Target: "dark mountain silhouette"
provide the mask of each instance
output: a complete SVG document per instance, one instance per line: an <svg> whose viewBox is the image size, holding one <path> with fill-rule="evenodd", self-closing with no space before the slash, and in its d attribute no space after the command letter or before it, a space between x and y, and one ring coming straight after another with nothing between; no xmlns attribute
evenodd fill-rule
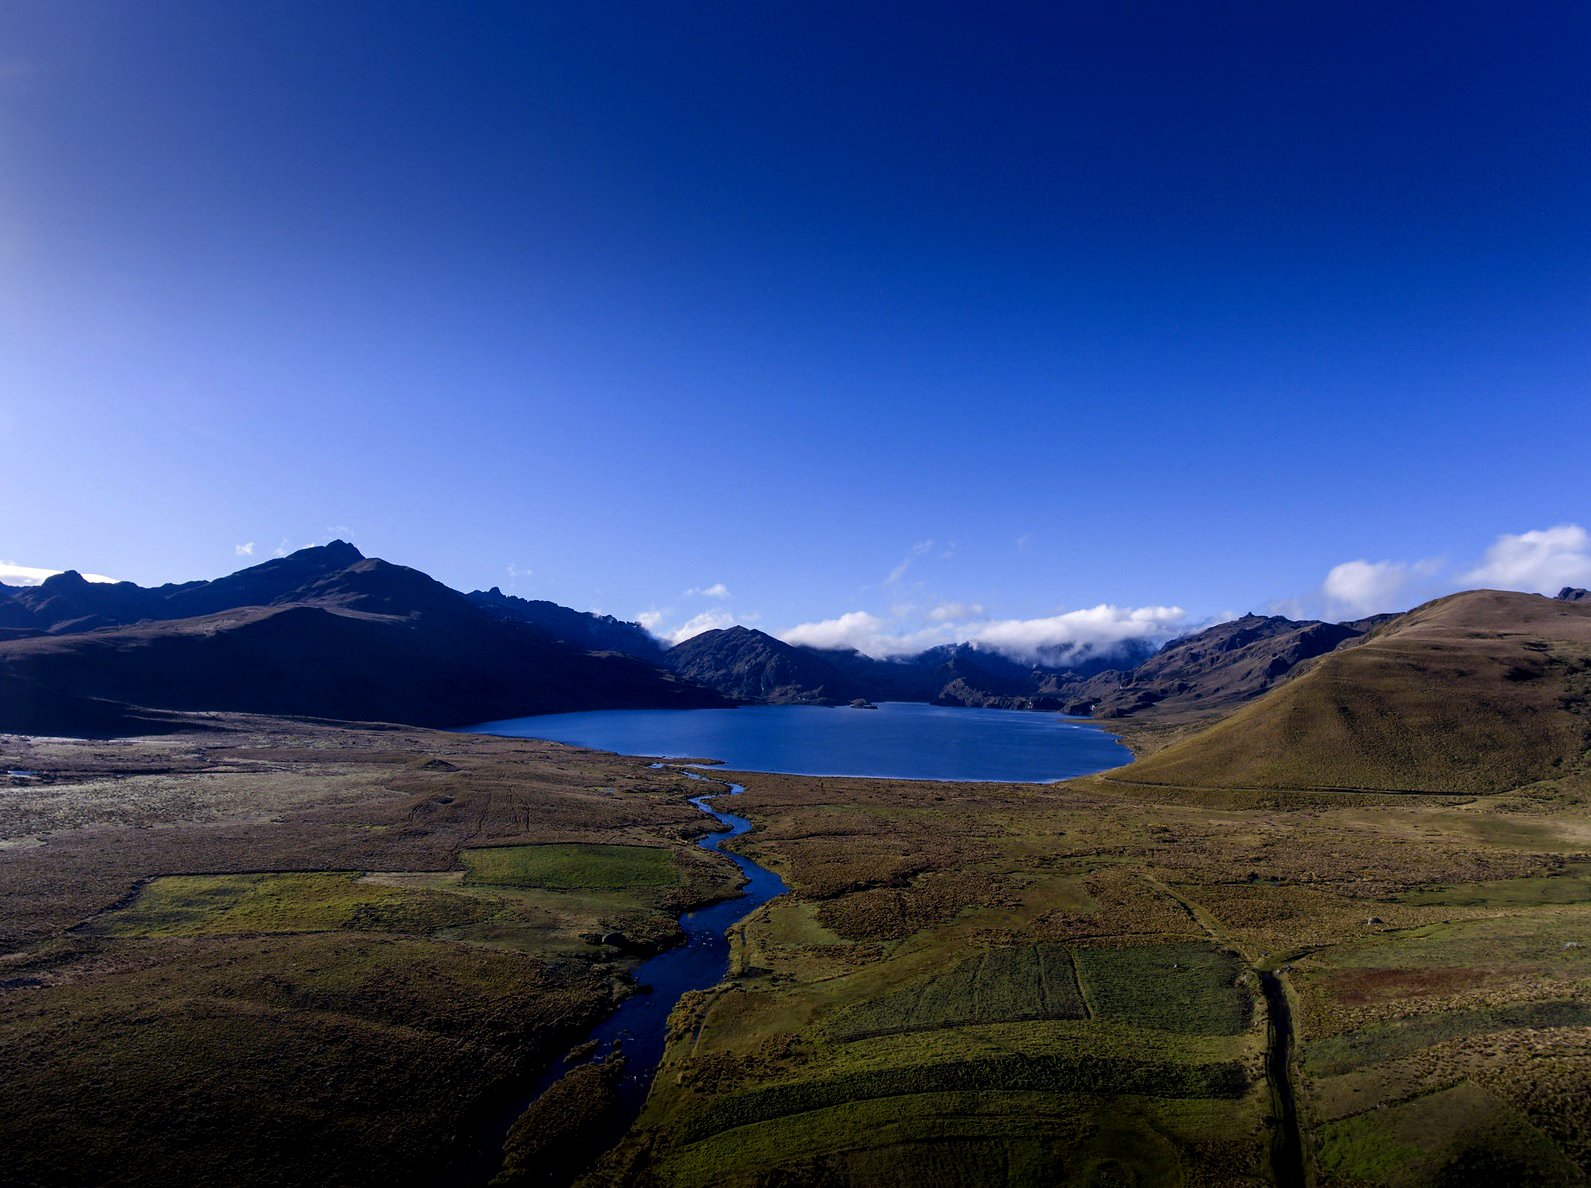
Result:
<svg viewBox="0 0 1591 1188"><path fill-rule="evenodd" d="M498 587L472 592L466 596L472 604L496 618L524 623L540 628L556 638L588 650L620 652L658 663L663 658L664 648L660 641L637 623L620 620L612 616L576 611L550 601L525 599L502 593Z"/></svg>
<svg viewBox="0 0 1591 1188"><path fill-rule="evenodd" d="M707 632L670 649L665 662L678 674L741 701L835 704L857 699L922 701L952 705L1030 709L1119 719L1141 713L1203 715L1230 709L1259 696L1297 672L1307 662L1360 639L1395 615L1338 624L1250 614L1170 642L1160 649L1134 641L1113 655L1091 656L1073 668L1032 666L970 644L945 645L902 659L876 659L851 650L826 650L788 644L760 631L742 627Z"/></svg>
<svg viewBox="0 0 1591 1188"><path fill-rule="evenodd" d="M109 583L89 582L74 570L54 575L36 587L9 588L10 601L0 607L0 624L54 634L70 634L149 621L162 621L201 616L245 606L266 606L321 601L338 596L323 584L329 579L340 580L349 568L367 560L354 546L340 540L276 558L217 579L145 588L130 582ZM379 585L398 586L398 582L378 579L368 586L373 595ZM348 588L357 585L358 579L345 579Z"/></svg>
<svg viewBox="0 0 1591 1188"><path fill-rule="evenodd" d="M1564 586L1555 597L1558 600L1573 602L1582 602L1591 601L1591 589Z"/></svg>
<svg viewBox="0 0 1591 1188"><path fill-rule="evenodd" d="M762 631L738 626L704 633L673 647L665 659L672 671L736 699L761 702L835 704L857 699L917 701L956 705L1057 709L1061 696L1042 697L1039 691L1047 685L1059 686L1097 672L1111 664L1111 658L1093 657L1071 670L1038 668L970 644L945 645L899 659L880 659L849 649L822 649L786 643ZM1140 659L1149 649L1135 646L1126 656Z"/></svg>
<svg viewBox="0 0 1591 1188"><path fill-rule="evenodd" d="M1059 683L1049 691L1065 701L1070 711L1108 718L1126 717L1155 706L1160 713L1175 711L1211 711L1234 706L1260 695L1295 672L1299 665L1364 636L1369 627L1364 624L1295 621L1279 616L1248 615L1172 641L1131 670L1103 672L1081 682Z"/></svg>
<svg viewBox="0 0 1591 1188"><path fill-rule="evenodd" d="M5 591L5 624L27 618L22 637L0 638L0 730L115 733L118 718L139 719L143 710L222 710L443 726L562 710L724 704L722 697L634 656L588 650L527 622L490 613L422 572L364 556L343 541L292 554L217 580L147 589L127 583L88 583L74 573L57 575L38 587Z"/></svg>
<svg viewBox="0 0 1591 1188"><path fill-rule="evenodd" d="M844 673L820 653L790 645L759 630L738 626L704 632L669 649L665 661L673 672L737 700L780 703L809 703L828 704L865 696L851 676Z"/></svg>

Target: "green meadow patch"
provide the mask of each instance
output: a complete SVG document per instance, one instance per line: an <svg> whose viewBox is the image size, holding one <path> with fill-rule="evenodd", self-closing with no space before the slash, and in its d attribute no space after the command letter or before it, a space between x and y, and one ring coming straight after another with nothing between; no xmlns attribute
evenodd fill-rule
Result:
<svg viewBox="0 0 1591 1188"><path fill-rule="evenodd" d="M102 935L128 937L203 936L329 932L346 930L424 933L472 923L489 914L493 905L477 898L440 891L399 887L368 882L353 872L165 876L149 881L129 905L96 922L89 930Z"/></svg>
<svg viewBox="0 0 1591 1188"><path fill-rule="evenodd" d="M1304 1067L1314 1075L1331 1076L1409 1054L1450 1039L1520 1028L1591 1027L1591 1002L1562 1000L1520 1004L1490 1009L1461 1010L1453 1009L1370 1025L1353 1032L1312 1041L1304 1050Z"/></svg>
<svg viewBox="0 0 1591 1188"><path fill-rule="evenodd" d="M1582 1174L1547 1137L1504 1102L1467 1080L1455 1086L1381 1110L1374 1110L1322 1128L1319 1165L1329 1178L1394 1186L1437 1185L1569 1185L1585 1183Z"/></svg>
<svg viewBox="0 0 1591 1188"><path fill-rule="evenodd" d="M560 890L624 890L673 886L682 882L682 873L671 851L660 847L607 844L544 844L465 849L459 854L466 869L465 884Z"/></svg>
<svg viewBox="0 0 1591 1188"><path fill-rule="evenodd" d="M721 1133L668 1153L658 1169L665 1184L732 1184L754 1180L748 1169L788 1171L790 1182L821 1182L821 1171L845 1183L975 1184L981 1183L1021 1185L1053 1182L1058 1145L1080 1133L1088 1115L1075 1099L1032 1093L1013 1092L996 1094L950 1093L859 1100L783 1117Z"/></svg>
<svg viewBox="0 0 1591 1188"><path fill-rule="evenodd" d="M841 1040L957 1026L1056 1018L1080 1018L1086 1015L1069 950L1057 944L997 947L959 964L951 971L845 1012L829 1026L832 1035Z"/></svg>
<svg viewBox="0 0 1591 1188"><path fill-rule="evenodd" d="M1591 903L1591 864L1576 863L1557 875L1458 884L1412 891L1398 897L1399 902L1415 906L1518 907Z"/></svg>
<svg viewBox="0 0 1591 1188"><path fill-rule="evenodd" d="M1248 1030L1252 1013L1252 997L1237 981L1243 967L1238 957L1201 941L1120 948L1073 949L1058 945L1009 946L991 949L945 973L841 1013L830 1025L830 1033L842 1041L951 1027L1045 1019L1080 1019L1092 1014L1102 1020L1190 1035L1236 1035Z"/></svg>
<svg viewBox="0 0 1591 1188"><path fill-rule="evenodd" d="M1158 1097L1241 1098L1250 1086L1241 1062L1227 1061L1201 1064L1068 1054L1013 1054L989 1058L956 1060L894 1068L864 1069L828 1077L748 1090L715 1098L709 1108L691 1113L678 1129L680 1142L694 1142L725 1130L860 1101L922 1094L1019 1092Z"/></svg>
<svg viewBox="0 0 1591 1188"><path fill-rule="evenodd" d="M1252 1012L1252 997L1237 981L1244 965L1236 956L1201 941L1144 946L1078 949L1073 953L1085 996L1094 1014L1101 1019L1191 1035L1237 1035L1249 1029Z"/></svg>
<svg viewBox="0 0 1591 1188"><path fill-rule="evenodd" d="M1335 948L1309 958L1309 964L1328 969L1468 969L1505 968L1513 973L1550 972L1565 976L1584 976L1591 971L1591 947L1586 944L1586 922L1581 912L1555 912L1471 920L1432 925Z"/></svg>

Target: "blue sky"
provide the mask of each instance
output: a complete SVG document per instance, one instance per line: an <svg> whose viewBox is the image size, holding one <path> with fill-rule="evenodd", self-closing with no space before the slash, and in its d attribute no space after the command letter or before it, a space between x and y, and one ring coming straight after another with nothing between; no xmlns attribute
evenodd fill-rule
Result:
<svg viewBox="0 0 1591 1188"><path fill-rule="evenodd" d="M0 561L156 582L206 576L334 535L468 589L488 585L653 622L659 631L735 619L778 631L824 640L1036 639L1158 631L1253 607L1346 615L1481 581L1530 587L1591 574L1587 550L1591 353L1591 16L1582 5L896 5L254 5L23 2L0 15Z"/></svg>

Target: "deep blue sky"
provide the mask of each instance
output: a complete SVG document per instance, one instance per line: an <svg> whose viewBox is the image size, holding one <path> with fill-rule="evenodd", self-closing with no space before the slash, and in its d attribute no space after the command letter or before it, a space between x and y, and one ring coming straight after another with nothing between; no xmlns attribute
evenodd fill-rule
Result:
<svg viewBox="0 0 1591 1188"><path fill-rule="evenodd" d="M468 589L489 584L673 627L709 608L774 629L865 610L888 631L916 631L940 602L976 603L992 618L1029 618L1097 604L1182 607L1188 620L1276 603L1321 611L1326 572L1354 559L1401 564L1395 598L1463 582L1498 536L1591 522L1591 12L1582 4L1083 5L551 4L526 6L18 2L0 16L0 561L158 581L210 575L332 534ZM1573 576L1586 550L1570 535L1551 563ZM941 612L964 635L974 611ZM683 594L721 582L730 598Z"/></svg>

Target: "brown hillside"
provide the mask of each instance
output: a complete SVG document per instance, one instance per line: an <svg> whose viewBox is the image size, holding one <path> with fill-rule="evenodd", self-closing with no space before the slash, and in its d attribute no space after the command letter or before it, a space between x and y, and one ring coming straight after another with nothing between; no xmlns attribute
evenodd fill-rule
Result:
<svg viewBox="0 0 1591 1188"><path fill-rule="evenodd" d="M1525 594L1475 590L1426 603L1380 627L1361 645L1325 656L1307 672L1210 727L1116 773L1114 779L1153 784L1205 787L1497 792L1566 773L1584 761L1591 736L1591 606Z"/></svg>

